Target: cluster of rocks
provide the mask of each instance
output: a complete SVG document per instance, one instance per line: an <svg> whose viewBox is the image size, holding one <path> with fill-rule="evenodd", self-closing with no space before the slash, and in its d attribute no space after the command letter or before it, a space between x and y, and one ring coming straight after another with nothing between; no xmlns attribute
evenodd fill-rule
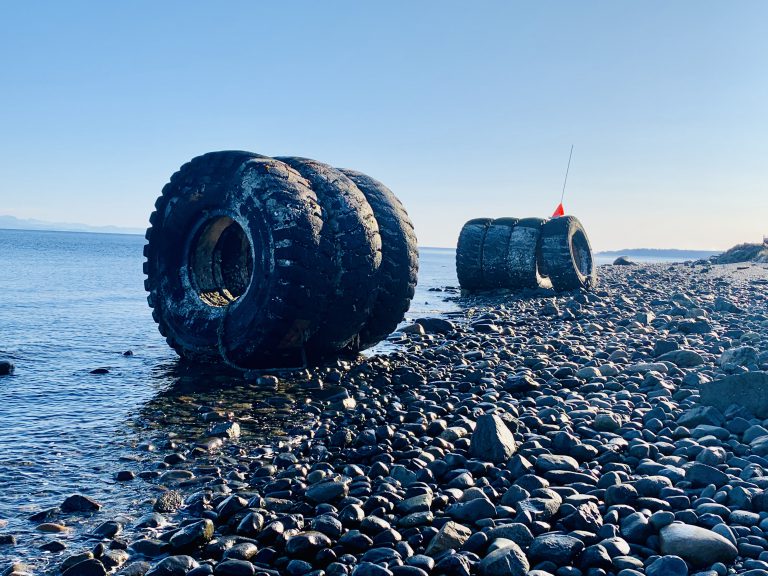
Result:
<svg viewBox="0 0 768 576"><path fill-rule="evenodd" d="M471 576L636 576L760 574L768 573L768 396L768 296L761 281L734 282L678 265L604 268L595 293L461 299L466 309L459 320L427 319L396 337L403 349L355 365L320 368L302 376L307 398L290 406L296 423L282 440L267 446L249 444L238 423L255 409L244 399L225 421L212 422L203 438L157 439L157 460L137 475L163 491L149 512L128 526L111 519L92 530L98 541L82 551L67 548L57 569L66 576L101 576L111 571L128 576L271 576L281 574L293 576ZM73 498L69 508L99 516L87 499ZM10 566L2 576L23 574L23 566ZM211 408L199 406L200 419L208 420ZM277 378L262 376L258 383L273 386Z"/></svg>

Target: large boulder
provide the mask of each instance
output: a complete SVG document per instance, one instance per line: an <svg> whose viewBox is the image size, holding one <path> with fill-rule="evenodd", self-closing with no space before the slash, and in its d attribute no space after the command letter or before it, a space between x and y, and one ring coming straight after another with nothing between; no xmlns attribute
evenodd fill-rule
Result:
<svg viewBox="0 0 768 576"><path fill-rule="evenodd" d="M732 348L724 351L719 359L719 365L725 368L732 367L755 365L757 364L757 357L758 353L756 349L750 346L739 346L741 347Z"/></svg>
<svg viewBox="0 0 768 576"><path fill-rule="evenodd" d="M680 557L692 565L698 567L707 567L717 562L728 563L733 561L738 553L736 547L726 538L708 529L696 526L678 523L673 523L661 529L660 534L660 544L662 553L666 555L672 555Z"/></svg>
<svg viewBox="0 0 768 576"><path fill-rule="evenodd" d="M500 463L507 461L516 451L517 447L514 437L504 421L498 415L484 414L477 419L476 426L471 438L470 452L473 457L487 462Z"/></svg>
<svg viewBox="0 0 768 576"><path fill-rule="evenodd" d="M762 419L768 418L768 372L749 372L725 377L720 380L702 383L699 387L701 395L700 400L702 404L716 407L722 412L733 403L744 406L756 416Z"/></svg>

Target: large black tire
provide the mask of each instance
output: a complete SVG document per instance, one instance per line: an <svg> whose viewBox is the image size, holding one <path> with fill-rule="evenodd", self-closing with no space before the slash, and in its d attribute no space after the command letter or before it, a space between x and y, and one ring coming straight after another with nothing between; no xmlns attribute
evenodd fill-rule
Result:
<svg viewBox="0 0 768 576"><path fill-rule="evenodd" d="M478 218L467 221L462 228L458 240L456 252L456 271L461 288L467 290L481 290L486 288L483 277L483 252L485 244L485 239L493 220L489 218Z"/></svg>
<svg viewBox="0 0 768 576"><path fill-rule="evenodd" d="M540 258L542 265L550 279L553 287L559 291L566 291L578 289L592 289L596 282L596 271L591 246L585 231L578 219L572 216L564 216L549 220L541 227Z"/></svg>
<svg viewBox="0 0 768 576"><path fill-rule="evenodd" d="M482 253L482 275L483 287L487 289L506 288L509 275L508 268L508 253L510 240L514 227L519 220L516 218L506 217L494 219L488 228L485 235Z"/></svg>
<svg viewBox="0 0 768 576"><path fill-rule="evenodd" d="M533 289L549 285L546 279L540 272L538 265L538 256L541 228L544 221L539 218L525 218L519 220L513 229L509 240L507 256L507 269L506 287L513 289Z"/></svg>
<svg viewBox="0 0 768 576"><path fill-rule="evenodd" d="M367 199L378 225L381 238L381 263L377 277L378 286L375 292L373 307L367 320L361 329L356 342L351 343L350 350L360 350L371 347L389 335L403 319L414 295L418 272L418 257L417 242L413 225L404 208L396 196L382 183L362 173L346 169L340 169L359 189Z"/></svg>
<svg viewBox="0 0 768 576"><path fill-rule="evenodd" d="M371 314L378 282L377 274L382 260L382 246L378 225L372 209L365 196L350 179L337 169L313 160L294 157L276 157L300 173L310 184L323 210L323 220L322 239L331 245L332 291L329 298L328 307L329 312L323 320L318 330L307 342L307 351L313 355L322 355L338 351L349 346L356 337Z"/></svg>
<svg viewBox="0 0 768 576"><path fill-rule="evenodd" d="M161 333L180 355L191 360L222 361L241 368L300 364L306 342L319 328L321 319L326 313L332 283L324 263L328 248L322 244L322 210L309 184L300 174L282 162L245 152L228 151L205 154L184 165L164 188L150 221L145 249L148 299Z"/></svg>

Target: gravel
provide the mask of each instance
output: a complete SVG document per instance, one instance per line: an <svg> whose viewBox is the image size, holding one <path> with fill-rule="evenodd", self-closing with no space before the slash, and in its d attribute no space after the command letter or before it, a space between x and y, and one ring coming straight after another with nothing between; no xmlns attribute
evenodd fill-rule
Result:
<svg viewBox="0 0 768 576"><path fill-rule="evenodd" d="M138 504L133 518L109 518L109 511L74 506L73 517L95 515L92 531L100 540L65 540L68 548L51 553L52 574L81 564L88 574L111 571L128 576L157 575L428 575L615 576L766 573L768 559L768 269L755 267L745 271L693 264L604 267L595 292L504 294L461 297L462 313L448 319L418 319L418 328L391 337L400 347L388 355L290 373L247 375L238 392L227 387L218 403L184 401L191 425L172 434L159 430L133 482L118 484L128 490L141 481L157 488L157 500ZM257 416L285 417L270 442L255 441L250 431ZM272 390L269 400L250 400L251 390ZM54 510L37 521L50 524L62 521Z"/></svg>

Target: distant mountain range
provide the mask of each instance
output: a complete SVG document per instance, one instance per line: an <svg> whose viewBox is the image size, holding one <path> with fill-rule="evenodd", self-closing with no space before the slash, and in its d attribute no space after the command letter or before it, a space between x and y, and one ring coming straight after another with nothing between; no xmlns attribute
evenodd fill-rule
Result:
<svg viewBox="0 0 768 576"><path fill-rule="evenodd" d="M11 229L53 231L80 232L121 234L144 234L145 229L120 227L116 226L94 226L76 223L57 223L31 219L20 219L13 216L5 215L0 215L0 229Z"/></svg>
<svg viewBox="0 0 768 576"><path fill-rule="evenodd" d="M637 249L628 249L596 252L597 255L609 257L613 256L617 257L619 256L651 258L660 258L664 259L675 258L681 260L688 260L705 259L723 252L722 250L692 250L635 248Z"/></svg>

